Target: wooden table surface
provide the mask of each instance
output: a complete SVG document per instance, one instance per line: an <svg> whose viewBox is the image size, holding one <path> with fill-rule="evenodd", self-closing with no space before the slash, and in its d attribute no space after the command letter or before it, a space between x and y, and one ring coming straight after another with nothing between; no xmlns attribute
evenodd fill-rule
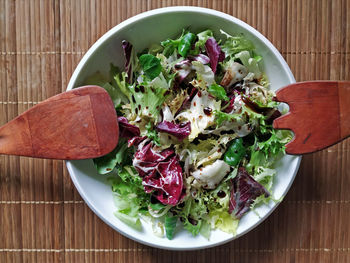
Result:
<svg viewBox="0 0 350 263"><path fill-rule="evenodd" d="M339 144L321 152L305 156L293 186L283 202L270 217L254 230L237 240L215 248L190 252L174 252L151 248L134 242L114 231L99 219L82 200L73 186L63 161L39 160L22 157L0 156L0 262L206 262L350 262L350 138ZM277 47L288 63L297 81L321 79L336 80L350 80L350 0L230 0L198 1L170 0L162 1L140 0L91 0L0 0L0 124L4 124L39 101L65 90L70 77L77 64L89 47L111 27L132 16L147 10L174 5L193 5L213 8L234 16L250 24L263 34Z"/></svg>

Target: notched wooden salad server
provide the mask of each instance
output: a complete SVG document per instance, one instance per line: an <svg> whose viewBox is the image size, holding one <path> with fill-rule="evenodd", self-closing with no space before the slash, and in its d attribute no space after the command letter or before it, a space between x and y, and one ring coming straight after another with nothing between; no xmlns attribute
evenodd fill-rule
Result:
<svg viewBox="0 0 350 263"><path fill-rule="evenodd" d="M108 94L103 88L96 86L86 86L56 95L34 106L0 128L0 154L5 154L65 160L93 158L104 155L112 151L115 147L118 141L119 132L116 114L113 103Z"/></svg>
<svg viewBox="0 0 350 263"><path fill-rule="evenodd" d="M277 91L276 96L278 101L285 102L289 105L290 109L288 113L274 120L273 127L279 129L291 129L294 133L294 139L286 145L286 152L289 154L300 154L311 153L320 150L337 143L350 136L350 81L311 81L309 82L302 82L289 85Z"/></svg>

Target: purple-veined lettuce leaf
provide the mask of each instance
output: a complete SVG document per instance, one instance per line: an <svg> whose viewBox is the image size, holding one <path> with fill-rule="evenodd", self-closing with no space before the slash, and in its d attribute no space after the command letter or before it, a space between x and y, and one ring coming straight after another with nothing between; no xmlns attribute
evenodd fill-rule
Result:
<svg viewBox="0 0 350 263"><path fill-rule="evenodd" d="M235 95L232 91L232 93L228 94L229 100L226 105L224 110L223 111L227 113L233 112L232 111L234 108Z"/></svg>
<svg viewBox="0 0 350 263"><path fill-rule="evenodd" d="M125 40L123 40L122 43L122 47L124 52L125 60L125 72L126 72L128 76L127 79L129 84L131 84L133 81L133 59L134 54L133 45L129 42Z"/></svg>
<svg viewBox="0 0 350 263"><path fill-rule="evenodd" d="M182 168L179 163L177 156L173 156L167 161L159 162L155 168L156 172L151 174L143 179L143 184L146 192L151 193L163 204L176 205L181 198L183 187Z"/></svg>
<svg viewBox="0 0 350 263"><path fill-rule="evenodd" d="M128 147L135 146L139 145L141 142L147 138L147 136L142 136L144 137L138 136L136 136L128 140Z"/></svg>
<svg viewBox="0 0 350 263"><path fill-rule="evenodd" d="M248 97L244 96L243 95L242 99L246 106L247 106L252 110L255 112L265 115L267 117L266 119L266 123L268 124L272 124L274 119L275 119L281 116L282 115L280 111L277 109L271 107L267 107L261 106L259 105Z"/></svg>
<svg viewBox="0 0 350 263"><path fill-rule="evenodd" d="M193 99L198 92L198 89L193 87L190 92L190 94L186 97L181 106L177 111L175 114L176 117L182 110L183 110L189 107L190 107L192 99Z"/></svg>
<svg viewBox="0 0 350 263"><path fill-rule="evenodd" d="M268 191L259 183L250 176L247 171L244 167L240 167L238 170L237 176L231 180L232 184L229 206L229 213L233 213L236 218L241 218L245 213L249 211L250 207L253 203L256 198L264 194L266 198L270 195Z"/></svg>
<svg viewBox="0 0 350 263"><path fill-rule="evenodd" d="M203 64L208 64L210 62L210 58L207 56L203 54L199 54L195 56L188 56L188 59L191 61L198 61L202 63Z"/></svg>
<svg viewBox="0 0 350 263"><path fill-rule="evenodd" d="M160 152L152 147L154 145L150 142L145 145L146 141L140 144L134 156L133 165L136 169L142 178L144 187L147 193L152 193L161 203L173 205L177 204L181 198L183 187L183 175L182 168L179 163L178 157L176 156L174 151L170 149L166 149Z"/></svg>
<svg viewBox="0 0 350 263"><path fill-rule="evenodd" d="M209 57L203 54L199 54L195 56L188 56L188 58L181 61L176 64L175 65L174 67L177 72L177 76L176 79L178 83L180 83L190 74L193 69L191 61L196 61L200 62L205 65L206 63L207 65L210 61Z"/></svg>
<svg viewBox="0 0 350 263"><path fill-rule="evenodd" d="M190 60L188 58L177 63L174 67L177 72L176 79L178 83L181 83L190 73L192 69L192 65Z"/></svg>
<svg viewBox="0 0 350 263"><path fill-rule="evenodd" d="M208 55L210 59L210 64L211 68L214 73L216 72L218 62L222 62L224 60L225 56L224 52L222 52L221 48L213 37L209 37L206 42L205 44L205 48Z"/></svg>
<svg viewBox="0 0 350 263"><path fill-rule="evenodd" d="M143 177L147 176L151 170L154 170L154 168L159 162L166 161L169 157L174 155L174 151L169 149L164 150L160 152L152 148L153 144L150 142L145 145L146 141L145 142L139 145L137 150L134 156L133 165L138 171L140 176ZM152 169L148 168L152 167Z"/></svg>
<svg viewBox="0 0 350 263"><path fill-rule="evenodd" d="M274 120L283 115L282 114L278 109L272 109L267 113L267 117L266 122L268 124L272 124Z"/></svg>
<svg viewBox="0 0 350 263"><path fill-rule="evenodd" d="M140 129L136 126L133 125L128 122L127 118L123 117L117 117L118 122L119 126L119 132L120 132L119 136L125 138L130 139L136 136L139 136L140 134Z"/></svg>
<svg viewBox="0 0 350 263"><path fill-rule="evenodd" d="M182 140L186 138L191 132L191 126L190 122L183 123L179 124L176 124L172 122L167 121L163 121L159 123L158 123L156 127L157 130L161 132L165 132L174 136L180 140Z"/></svg>

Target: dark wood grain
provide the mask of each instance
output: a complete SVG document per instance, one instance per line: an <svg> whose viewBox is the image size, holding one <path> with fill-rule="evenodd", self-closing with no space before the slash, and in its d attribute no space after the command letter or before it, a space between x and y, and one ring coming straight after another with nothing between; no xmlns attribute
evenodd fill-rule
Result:
<svg viewBox="0 0 350 263"><path fill-rule="evenodd" d="M289 112L273 121L273 127L279 129L288 129L294 131L294 137L291 142L286 145L286 152L289 154L301 154L310 153L321 150L340 142L350 135L350 82L326 81L310 81L291 84L277 91L276 96L277 100L281 102L286 102L289 106Z"/></svg>
<svg viewBox="0 0 350 263"><path fill-rule="evenodd" d="M96 86L84 86L52 97L34 106L0 128L0 153L5 154L44 158L69 160L95 158L106 154L112 151L116 145L118 141L119 130L114 106L108 94L103 88Z"/></svg>

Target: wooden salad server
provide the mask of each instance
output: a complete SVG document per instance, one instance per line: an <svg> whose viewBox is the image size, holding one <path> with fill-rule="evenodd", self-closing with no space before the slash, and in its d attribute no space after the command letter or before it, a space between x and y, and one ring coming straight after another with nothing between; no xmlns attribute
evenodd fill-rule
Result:
<svg viewBox="0 0 350 263"><path fill-rule="evenodd" d="M4 154L65 160L95 158L106 154L112 151L117 144L119 132L117 118L113 103L107 92L103 88L96 86L86 86L56 95L34 106L0 128L0 154Z"/></svg>
<svg viewBox="0 0 350 263"><path fill-rule="evenodd" d="M294 138L286 146L286 153L291 154L301 154L310 153L321 150L337 143L350 136L350 81L312 81L308 82L301 82L292 84L278 90L276 94L277 101L288 103L290 109L288 113L274 120L273 127L277 129L291 129L294 133Z"/></svg>

